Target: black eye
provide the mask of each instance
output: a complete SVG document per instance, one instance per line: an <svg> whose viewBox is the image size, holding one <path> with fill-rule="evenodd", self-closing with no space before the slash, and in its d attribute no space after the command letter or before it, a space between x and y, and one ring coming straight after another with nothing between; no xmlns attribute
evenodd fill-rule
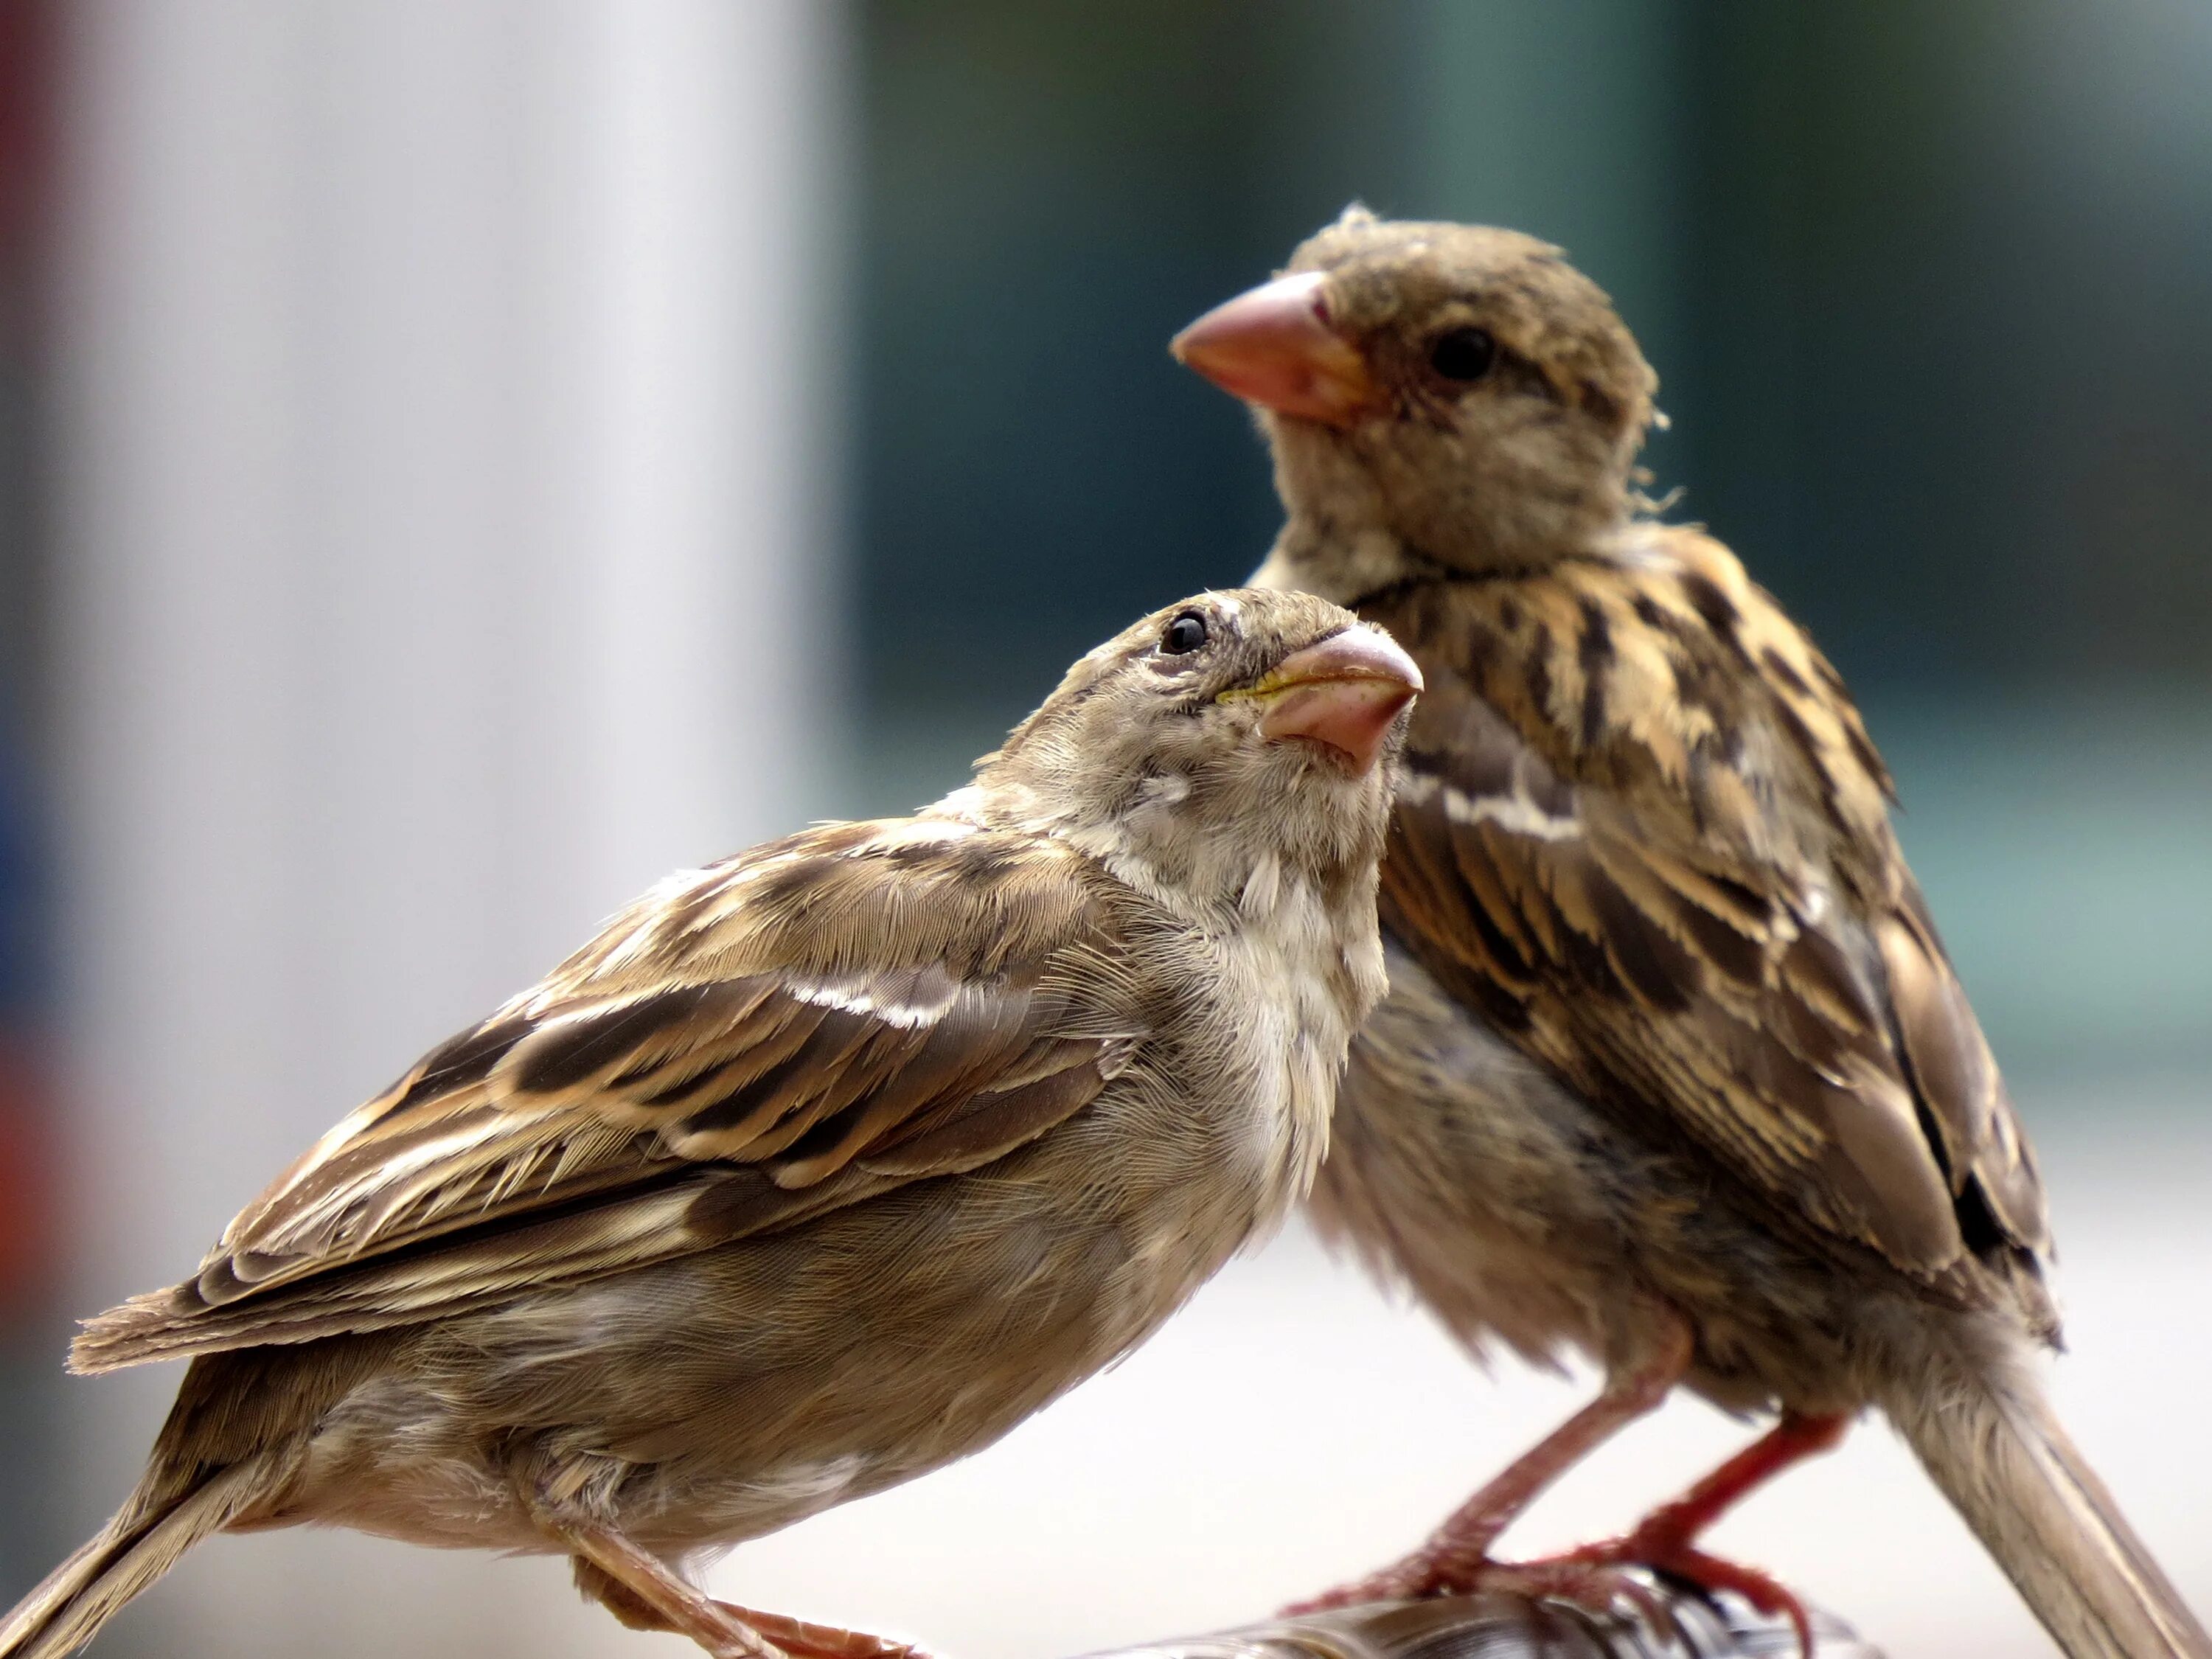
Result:
<svg viewBox="0 0 2212 1659"><path fill-rule="evenodd" d="M1469 383L1480 380L1492 368L1496 353L1495 340L1488 331L1474 326L1450 330L1438 337L1432 347L1430 361L1434 372L1447 380Z"/></svg>
<svg viewBox="0 0 2212 1659"><path fill-rule="evenodd" d="M1177 614L1164 628L1158 647L1162 654L1183 655L1197 651L1206 644L1209 635L1206 621L1201 614L1192 611Z"/></svg>

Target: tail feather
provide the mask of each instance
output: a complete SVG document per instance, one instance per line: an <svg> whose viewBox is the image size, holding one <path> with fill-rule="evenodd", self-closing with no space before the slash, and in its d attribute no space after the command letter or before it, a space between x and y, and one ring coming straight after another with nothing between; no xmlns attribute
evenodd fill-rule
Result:
<svg viewBox="0 0 2212 1659"><path fill-rule="evenodd" d="M161 1493L144 1486L94 1538L58 1566L0 1622L0 1659L63 1659L83 1645L125 1604L167 1571L191 1546L235 1520L269 1490L269 1472L258 1457L219 1469L193 1486Z"/></svg>
<svg viewBox="0 0 2212 1659"><path fill-rule="evenodd" d="M1931 1355L1935 1375L1887 1404L1890 1417L1926 1468L2069 1659L2212 1659L2212 1640L2122 1515L2114 1499L2058 1424L2034 1377L2006 1358Z"/></svg>

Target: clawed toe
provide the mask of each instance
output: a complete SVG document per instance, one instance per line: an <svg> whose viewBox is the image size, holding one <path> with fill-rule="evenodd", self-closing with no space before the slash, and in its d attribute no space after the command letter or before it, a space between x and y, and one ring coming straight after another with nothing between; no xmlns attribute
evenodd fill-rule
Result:
<svg viewBox="0 0 2212 1659"><path fill-rule="evenodd" d="M1680 1581L1705 1595L1733 1593L1764 1615L1789 1620L1797 1638L1801 1659L1813 1659L1810 1620L1799 1597L1767 1572L1709 1554L1677 1540L1633 1535L1520 1563L1455 1555L1444 1551L1423 1551L1378 1573L1282 1609L1282 1617L1300 1616L1378 1602L1486 1593L1562 1601L1603 1617L1631 1607L1654 1630L1666 1636L1680 1632L1668 1601L1638 1571Z"/></svg>
<svg viewBox="0 0 2212 1659"><path fill-rule="evenodd" d="M1572 1551L1557 1559L1561 1564L1616 1569L1634 1565L1688 1585L1709 1598L1722 1593L1734 1593L1761 1614L1789 1620L1797 1638L1800 1659L1814 1659L1810 1619L1801 1599L1778 1578L1764 1571L1708 1553L1675 1538L1632 1534Z"/></svg>
<svg viewBox="0 0 2212 1659"><path fill-rule="evenodd" d="M1814 1645L1809 1616L1801 1599L1779 1580L1765 1571L1685 1547L1651 1564L1656 1571L1688 1582L1710 1596L1721 1592L1733 1592L1760 1613L1790 1621L1797 1639L1800 1659L1813 1659Z"/></svg>
<svg viewBox="0 0 2212 1659"><path fill-rule="evenodd" d="M718 1601L717 1605L796 1659L935 1659L925 1648L890 1638Z"/></svg>

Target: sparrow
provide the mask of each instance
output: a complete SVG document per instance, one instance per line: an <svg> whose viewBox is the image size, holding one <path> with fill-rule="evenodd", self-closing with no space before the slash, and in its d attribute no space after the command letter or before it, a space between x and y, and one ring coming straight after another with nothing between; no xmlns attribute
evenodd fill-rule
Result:
<svg viewBox="0 0 2212 1659"><path fill-rule="evenodd" d="M6 1659L60 1659L208 1534L305 1524L347 1526L427 1546L568 1554L580 1588L632 1627L681 1632L722 1659L896 1659L902 1644L711 1601L686 1576L698 1557L967 1455L1142 1341L1234 1252L1277 1223L1310 1184L1351 1035L1385 986L1373 896L1391 798L1389 764L1421 677L1385 633L1310 595L1253 591L1206 593L1148 617L1085 657L961 788L908 819L824 824L662 881L540 981L429 1054L329 1133L231 1223L191 1278L88 1321L71 1352L79 1373L182 1356L192 1361L139 1485L105 1527L0 1625Z"/></svg>
<svg viewBox="0 0 2212 1659"><path fill-rule="evenodd" d="M1601 1395L1462 1507L1413 1557L1320 1603L1500 1585L1605 1595L1639 1562L1789 1613L1809 1650L1803 1611L1779 1584L1696 1547L1702 1529L1760 1480L1834 1443L1861 1410L1881 1409L2069 1656L2209 1656L2212 1644L2055 1419L2030 1363L2060 1338L2045 1274L2051 1244L2036 1158L1891 826L1892 781L1838 672L1724 546L1698 528L1662 522L1637 467L1657 380L1605 295L1552 246L1504 228L1380 220L1357 206L1297 248L1285 273L1200 318L1173 344L1182 362L1257 407L1287 519L1255 583L1322 594L1389 629L1420 664L1427 688L1411 728L1380 889L1390 993L1356 1041L1313 1210L1323 1229L1409 1288L1478 1356L1498 1342L1540 1364L1577 1351L1604 1370ZM1771 1432L1623 1537L1516 1570L1492 1559L1493 1540L1551 1479L1680 1385L1736 1413L1779 1413Z"/></svg>

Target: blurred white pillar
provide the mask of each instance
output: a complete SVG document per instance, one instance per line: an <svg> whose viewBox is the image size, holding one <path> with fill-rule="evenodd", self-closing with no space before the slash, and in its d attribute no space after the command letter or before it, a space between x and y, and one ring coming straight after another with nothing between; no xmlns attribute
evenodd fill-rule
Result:
<svg viewBox="0 0 2212 1659"><path fill-rule="evenodd" d="M831 337L844 14L815 0L72 0L65 117L58 382L58 738L67 782L65 899L78 1092L81 1294L88 1309L184 1273L228 1215L316 1133L425 1047L550 964L611 908L662 872L796 824L815 793L811 759L833 741L837 639L830 611ZM335 1537L217 1540L118 1627L111 1651L483 1656L636 1649L552 1569ZM119 1498L176 1376L161 1373L76 1385L88 1419L81 1520Z"/></svg>

